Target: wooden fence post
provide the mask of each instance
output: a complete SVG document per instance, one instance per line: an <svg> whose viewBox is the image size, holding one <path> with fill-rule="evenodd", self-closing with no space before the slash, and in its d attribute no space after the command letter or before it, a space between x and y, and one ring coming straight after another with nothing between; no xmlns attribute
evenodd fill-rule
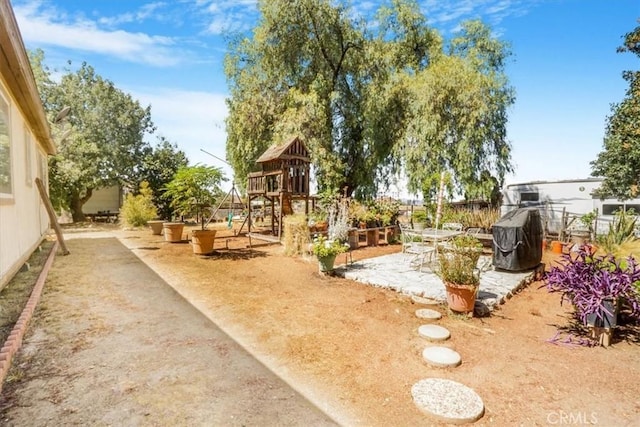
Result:
<svg viewBox="0 0 640 427"><path fill-rule="evenodd" d="M60 227L52 205L45 188L40 178L36 177L35 180L37 187L44 205L46 209L51 223L56 233L58 241L63 252L63 255L67 255L70 253L65 244L61 228Z"/></svg>

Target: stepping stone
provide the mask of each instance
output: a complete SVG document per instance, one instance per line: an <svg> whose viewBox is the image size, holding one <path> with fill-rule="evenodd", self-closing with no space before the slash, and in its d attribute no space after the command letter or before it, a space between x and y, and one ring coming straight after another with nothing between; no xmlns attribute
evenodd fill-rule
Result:
<svg viewBox="0 0 640 427"><path fill-rule="evenodd" d="M418 318L432 320L437 320L441 318L442 317L441 313L435 310L431 309L418 309L415 313Z"/></svg>
<svg viewBox="0 0 640 427"><path fill-rule="evenodd" d="M412 295L411 298L414 303L426 305L436 305L440 304L440 302L436 300L429 298L421 297L416 295Z"/></svg>
<svg viewBox="0 0 640 427"><path fill-rule="evenodd" d="M421 325L418 329L419 335L432 341L444 341L450 338L450 332L445 328L441 326L433 324L426 325Z"/></svg>
<svg viewBox="0 0 640 427"><path fill-rule="evenodd" d="M482 400L474 390L462 384L446 379L431 378L424 379L413 385L411 391L414 402L420 410L438 420L454 424L471 423L476 421L481 418L484 413L484 406Z"/></svg>
<svg viewBox="0 0 640 427"><path fill-rule="evenodd" d="M461 356L455 351L447 347L431 346L424 349L422 353L423 359L430 365L437 367L455 367L461 364Z"/></svg>

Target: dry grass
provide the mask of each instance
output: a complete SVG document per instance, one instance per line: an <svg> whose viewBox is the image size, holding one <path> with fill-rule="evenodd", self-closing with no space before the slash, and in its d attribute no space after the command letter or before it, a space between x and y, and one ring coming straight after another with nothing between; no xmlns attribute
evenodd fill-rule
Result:
<svg viewBox="0 0 640 427"><path fill-rule="evenodd" d="M623 243L616 248L612 253L617 257L621 257L625 258L632 255L636 259L640 259L640 240L636 239L631 241Z"/></svg>
<svg viewBox="0 0 640 427"><path fill-rule="evenodd" d="M306 217L304 214L295 214L284 217L284 237L283 241L285 254L290 255L301 255L307 252L307 247L310 242L310 235Z"/></svg>

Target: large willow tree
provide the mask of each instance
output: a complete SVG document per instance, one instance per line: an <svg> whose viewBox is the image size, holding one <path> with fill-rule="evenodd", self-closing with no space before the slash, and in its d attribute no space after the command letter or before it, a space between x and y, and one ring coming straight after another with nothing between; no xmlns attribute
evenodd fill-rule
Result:
<svg viewBox="0 0 640 427"><path fill-rule="evenodd" d="M410 189L431 192L431 177L447 169L460 187L477 182L482 176L495 175L501 180L505 171L509 170L510 150L505 138L506 110L513 98L502 70L507 53L504 44L490 37L489 30L478 22L467 24L464 31L446 46L438 32L427 26L425 18L414 1L395 0L378 11L376 23L352 19L354 13L341 3L327 0L264 0L259 2L261 18L251 37L235 39L230 45L225 69L230 86L227 155L238 177L244 177L255 167L255 159L270 145L299 134L310 149L320 190L338 191L347 188L347 193L365 197L373 195L400 170L406 170Z"/></svg>
<svg viewBox="0 0 640 427"><path fill-rule="evenodd" d="M490 30L479 21L471 21L463 23L461 32L450 42L447 54L439 55L429 66L415 75L405 77L411 96L408 100L409 116L405 136L396 147L398 153L405 159L409 188L413 191L421 191L426 196L435 196L443 172L449 176L450 189L463 194L489 197L496 184L496 178L501 185L506 173L511 171L511 148L506 137L507 110L514 100L514 94L503 71L505 60L509 54L505 44L491 37Z"/></svg>

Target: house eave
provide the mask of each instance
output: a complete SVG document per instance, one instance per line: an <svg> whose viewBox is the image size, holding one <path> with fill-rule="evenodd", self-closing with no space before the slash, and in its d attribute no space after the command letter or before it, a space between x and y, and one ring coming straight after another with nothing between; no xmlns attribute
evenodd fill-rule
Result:
<svg viewBox="0 0 640 427"><path fill-rule="evenodd" d="M4 83L15 99L23 115L39 144L47 154L55 154L56 150L44 109L38 92L33 73L13 11L8 0L0 0L0 74L3 78Z"/></svg>

